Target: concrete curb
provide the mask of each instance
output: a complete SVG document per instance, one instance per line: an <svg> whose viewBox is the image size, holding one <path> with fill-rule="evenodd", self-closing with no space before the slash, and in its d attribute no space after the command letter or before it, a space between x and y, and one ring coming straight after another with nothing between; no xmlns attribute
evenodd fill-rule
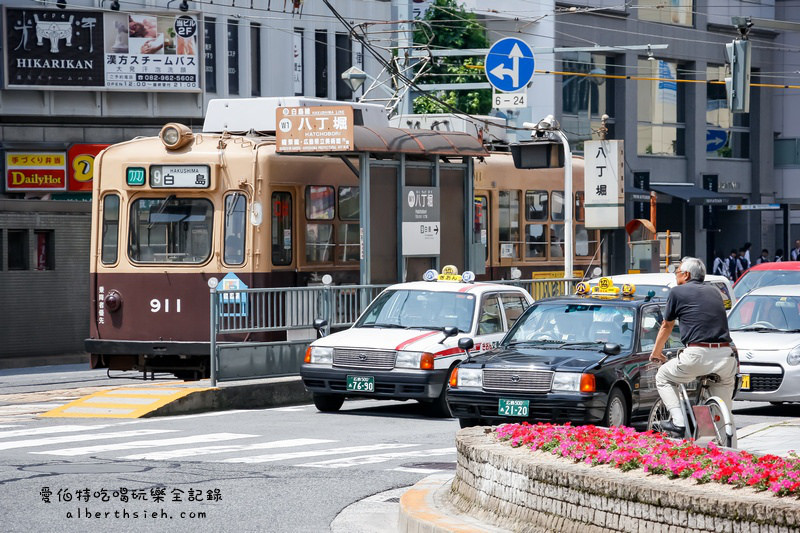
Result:
<svg viewBox="0 0 800 533"><path fill-rule="evenodd" d="M257 409L307 403L312 402L312 396L305 388L300 376L283 377L218 383L218 387L192 393L147 414L146 417L179 415L219 410L238 409ZM208 387L208 380L185 382L182 386L193 387Z"/></svg>

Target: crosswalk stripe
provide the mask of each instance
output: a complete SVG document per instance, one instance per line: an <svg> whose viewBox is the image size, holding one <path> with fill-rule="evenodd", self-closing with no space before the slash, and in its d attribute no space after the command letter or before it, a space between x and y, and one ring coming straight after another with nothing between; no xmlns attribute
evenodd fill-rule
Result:
<svg viewBox="0 0 800 533"><path fill-rule="evenodd" d="M22 425L18 424L9 424L7 425L0 425L0 429L16 427L20 427Z"/></svg>
<svg viewBox="0 0 800 533"><path fill-rule="evenodd" d="M387 453L383 454L365 455L341 459L337 459L303 464L296 466L323 468L344 468L386 462L397 458L420 457L425 457L435 455L443 455L457 452L455 447L444 448L423 450L418 450L407 452Z"/></svg>
<svg viewBox="0 0 800 533"><path fill-rule="evenodd" d="M275 454L269 454L256 456L232 458L226 459L219 462L242 463L257 463L278 461L309 457L364 452L391 449L405 448L419 446L418 444L407 444L386 443L379 444L328 449L324 450L316 450Z"/></svg>
<svg viewBox="0 0 800 533"><path fill-rule="evenodd" d="M16 441L6 442L0 442L0 450L5 450L19 448L44 446L49 445L80 441L135 437L160 433L173 432L179 430L137 430L105 433L73 435Z"/></svg>
<svg viewBox="0 0 800 533"><path fill-rule="evenodd" d="M68 448L56 450L36 452L30 452L45 455L72 456L85 455L96 453L129 449L189 444L207 442L213 442L246 438L258 437L259 435L227 433L214 433L210 434L195 435L187 437L181 437L170 439L132 441L121 443L73 448Z"/></svg>
<svg viewBox="0 0 800 533"><path fill-rule="evenodd" d="M163 460L204 455L256 450L306 446L318 444L325 444L335 442L335 440L313 439L301 438L241 445L213 446L154 452L150 453L130 455L122 457L120 459L133 460Z"/></svg>
<svg viewBox="0 0 800 533"><path fill-rule="evenodd" d="M8 438L12 437L36 435L56 433L77 432L82 431L95 430L108 427L108 424L94 426L68 425L52 426L9 431L0 431L0 438ZM18 427L16 426L0 426L1 427Z"/></svg>
<svg viewBox="0 0 800 533"><path fill-rule="evenodd" d="M397 467L390 470L395 471L422 474L431 474L443 471L440 469L431 469L419 468L401 467Z"/></svg>

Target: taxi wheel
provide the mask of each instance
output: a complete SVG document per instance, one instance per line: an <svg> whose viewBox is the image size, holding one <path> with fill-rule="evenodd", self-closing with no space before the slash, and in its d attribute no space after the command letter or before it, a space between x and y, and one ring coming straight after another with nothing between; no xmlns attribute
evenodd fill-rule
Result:
<svg viewBox="0 0 800 533"><path fill-rule="evenodd" d="M426 410L431 416L437 417L448 418L452 416L452 414L446 400L447 394L447 383L445 383L439 396L432 401L425 404Z"/></svg>
<svg viewBox="0 0 800 533"><path fill-rule="evenodd" d="M336 412L342 407L345 397L340 395L320 394L315 393L313 396L313 401L317 409L322 412Z"/></svg>
<svg viewBox="0 0 800 533"><path fill-rule="evenodd" d="M614 388L611 393L606 408L605 416L602 424L607 427L616 426L623 426L627 425L628 419L628 408L625 396L618 388Z"/></svg>

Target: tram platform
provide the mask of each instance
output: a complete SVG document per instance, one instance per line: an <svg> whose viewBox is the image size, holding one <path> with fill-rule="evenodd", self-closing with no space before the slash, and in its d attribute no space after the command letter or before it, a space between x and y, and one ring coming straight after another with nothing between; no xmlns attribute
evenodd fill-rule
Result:
<svg viewBox="0 0 800 533"><path fill-rule="evenodd" d="M305 389L299 376L282 377L225 382L218 382L217 387L211 387L209 380L156 382L110 388L80 398L41 414L42 417L63 418L137 418L186 414L216 410L265 408L311 402L311 395Z"/></svg>

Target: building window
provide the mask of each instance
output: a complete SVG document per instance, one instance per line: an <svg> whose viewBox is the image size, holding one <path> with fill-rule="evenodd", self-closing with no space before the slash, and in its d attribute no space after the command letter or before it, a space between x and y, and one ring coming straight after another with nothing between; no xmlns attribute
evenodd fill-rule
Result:
<svg viewBox="0 0 800 533"><path fill-rule="evenodd" d="M315 57L315 93L316 97L327 98L328 94L328 61L327 32L324 30L317 30L315 33L315 45L314 49Z"/></svg>
<svg viewBox="0 0 800 533"><path fill-rule="evenodd" d="M223 258L225 263L233 265L239 265L244 263L246 219L246 207L247 201L245 195L241 193L234 193L225 197L224 246Z"/></svg>
<svg viewBox="0 0 800 533"><path fill-rule="evenodd" d="M19 230L7 229L8 253L8 270L29 270L30 258L28 230Z"/></svg>
<svg viewBox="0 0 800 533"><path fill-rule="evenodd" d="M565 74L562 80L562 124L564 129L573 132L581 139L590 139L592 131L597 130L601 125L601 117L605 114L613 116L613 110L609 105L614 100L609 98L609 93L614 90L611 81L599 76L605 75L611 67L608 59L604 56L587 52L575 52L562 55L561 70L567 72L574 72L581 75L571 75Z"/></svg>
<svg viewBox="0 0 800 533"><path fill-rule="evenodd" d="M707 83L706 123L707 127L706 155L710 158L734 158L749 159L749 145L750 141L749 122L749 113L731 113L727 105L726 91L724 83ZM707 71L707 81L724 81L725 73L725 67L719 66L708 66Z"/></svg>
<svg viewBox="0 0 800 533"><path fill-rule="evenodd" d="M260 37L261 31L261 24L251 23L250 28L250 48L251 96L261 96L261 41Z"/></svg>
<svg viewBox="0 0 800 533"><path fill-rule="evenodd" d="M290 193L286 192L276 192L272 194L271 227L272 263L277 266L290 265L292 260L292 198Z"/></svg>
<svg viewBox="0 0 800 533"><path fill-rule="evenodd" d="M352 41L348 34L337 33L335 37L335 42L336 48L335 52L336 66L336 100L348 100L352 99L353 93L349 85L341 78L341 74L352 66Z"/></svg>
<svg viewBox="0 0 800 533"><path fill-rule="evenodd" d="M117 261L118 247L119 213L119 209L120 201L117 195L110 194L104 197L103 202L102 226L101 245L101 262L104 264L112 264Z"/></svg>
<svg viewBox="0 0 800 533"><path fill-rule="evenodd" d="M216 19L206 17L204 24L204 42L205 64L205 91L211 93L216 93Z"/></svg>
<svg viewBox="0 0 800 533"><path fill-rule="evenodd" d="M665 3L664 0L639 0L637 7L637 15L640 20L676 25L689 26L693 26L693 0L673 0Z"/></svg>
<svg viewBox="0 0 800 533"><path fill-rule="evenodd" d="M227 20L228 59L227 63L228 69L228 95L239 95L239 50L238 39L239 35L238 28L238 21L234 20Z"/></svg>
<svg viewBox="0 0 800 533"><path fill-rule="evenodd" d="M796 138L786 138L782 139L776 139L774 142L774 165L776 168L787 167L795 167L800 166L800 139Z"/></svg>
<svg viewBox="0 0 800 533"><path fill-rule="evenodd" d="M638 98L638 119L637 152L641 155L685 156L685 85L678 82L679 65L675 62L656 60L640 59L638 63L638 76L648 78L658 78L658 80L642 80L637 82Z"/></svg>
<svg viewBox="0 0 800 533"><path fill-rule="evenodd" d="M36 247L36 270L54 270L55 266L54 255L54 230L34 230L34 236Z"/></svg>

